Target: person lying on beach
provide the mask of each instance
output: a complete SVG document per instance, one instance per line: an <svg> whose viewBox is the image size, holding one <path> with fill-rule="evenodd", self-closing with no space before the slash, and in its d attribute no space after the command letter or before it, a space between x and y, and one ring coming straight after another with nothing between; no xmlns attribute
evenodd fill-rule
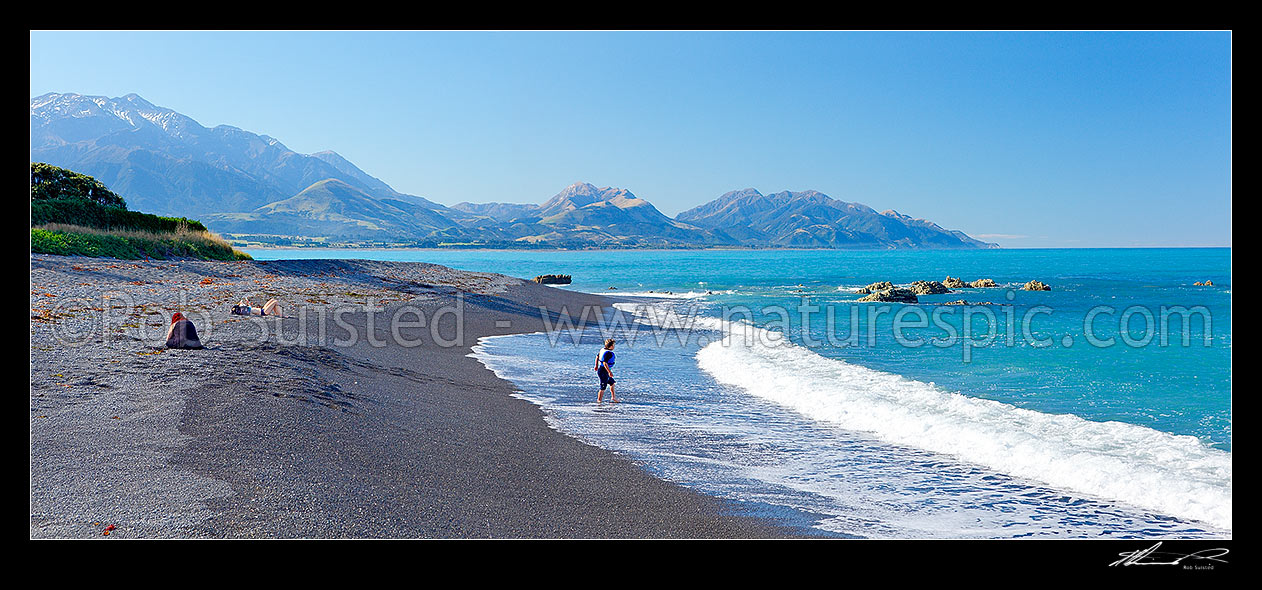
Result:
<svg viewBox="0 0 1262 590"><path fill-rule="evenodd" d="M267 316L271 315L284 316L278 302L275 298L269 300L261 307L252 307L247 298L242 300L232 308L232 314L241 315L254 315Z"/></svg>
<svg viewBox="0 0 1262 590"><path fill-rule="evenodd" d="M612 403L618 403L614 388L615 381L613 377L611 368L615 361L615 355L613 351L615 344L615 340L611 339L607 339L604 344L604 348L599 352L597 356L595 369L600 380L600 388L598 392L598 404L603 400L603 396L606 386L608 386Z"/></svg>
<svg viewBox="0 0 1262 590"><path fill-rule="evenodd" d="M203 347L198 337L195 327L192 322L183 316L181 312L175 312L172 317L171 323L166 336L166 348L191 349L202 349Z"/></svg>

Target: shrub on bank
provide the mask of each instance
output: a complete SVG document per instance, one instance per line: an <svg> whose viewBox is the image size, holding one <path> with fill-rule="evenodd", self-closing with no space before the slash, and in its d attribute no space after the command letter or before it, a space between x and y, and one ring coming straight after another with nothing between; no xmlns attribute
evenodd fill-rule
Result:
<svg viewBox="0 0 1262 590"><path fill-rule="evenodd" d="M31 252L38 253L129 259L152 258L158 259L187 258L222 260L250 259L249 255L234 249L223 239L211 233L200 222L181 217L167 217L128 210L124 199L90 176L47 164L32 162L31 167Z"/></svg>
<svg viewBox="0 0 1262 590"><path fill-rule="evenodd" d="M168 233L120 232L107 232L85 228L75 228L71 226L50 226L31 229L31 252L36 253L129 259L151 258L155 259L190 258L233 261L252 259L249 255L234 249L226 242L210 233L188 231Z"/></svg>
<svg viewBox="0 0 1262 590"><path fill-rule="evenodd" d="M185 218L166 217L129 210L121 207L105 206L91 200L75 198L64 198L45 200L31 200L31 223L32 227L55 223L67 224L98 229L117 229L156 232L175 232L185 229L195 231L207 231L206 227L198 221Z"/></svg>

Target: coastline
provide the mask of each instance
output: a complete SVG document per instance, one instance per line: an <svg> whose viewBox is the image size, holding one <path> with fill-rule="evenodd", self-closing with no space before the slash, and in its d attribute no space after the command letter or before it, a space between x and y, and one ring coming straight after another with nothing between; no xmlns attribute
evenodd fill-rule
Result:
<svg viewBox="0 0 1262 590"><path fill-rule="evenodd" d="M31 255L31 538L99 538L109 524L118 538L768 538L810 535L736 513L732 505L656 478L621 455L582 443L547 426L540 408L513 395L515 388L468 355L480 337L542 331L541 305L554 315L590 306L603 311L610 299L491 274L460 271L436 265L348 260L295 260L260 262L139 261ZM161 339L171 312L180 310L196 322L207 350L165 350ZM249 295L255 305L277 296L290 318L231 317L230 305ZM406 308L432 321L392 332L387 319ZM352 344L332 345L327 338L338 329L358 336ZM341 316L320 312L340 308Z"/></svg>

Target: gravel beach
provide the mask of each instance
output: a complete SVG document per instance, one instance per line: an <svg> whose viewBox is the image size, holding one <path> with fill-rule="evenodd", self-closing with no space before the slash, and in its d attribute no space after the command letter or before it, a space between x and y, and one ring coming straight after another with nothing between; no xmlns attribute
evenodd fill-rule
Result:
<svg viewBox="0 0 1262 590"><path fill-rule="evenodd" d="M430 264L332 260L254 262L140 261L32 255L30 275L31 538L776 538L796 535L772 522L734 514L732 506L652 476L625 457L583 443L547 427L541 409L512 395L514 388L467 355L480 336L542 331L545 314L599 312L609 300L499 275L461 271ZM165 350L165 330L177 310L196 323L205 350ZM286 317L231 316L232 305L247 295L254 306L278 298Z"/></svg>

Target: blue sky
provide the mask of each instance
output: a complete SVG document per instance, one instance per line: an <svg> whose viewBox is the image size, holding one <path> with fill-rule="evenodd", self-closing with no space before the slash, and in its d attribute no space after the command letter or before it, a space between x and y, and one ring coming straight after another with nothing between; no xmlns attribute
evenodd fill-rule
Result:
<svg viewBox="0 0 1262 590"><path fill-rule="evenodd" d="M208 125L228 124L275 137L300 153L332 149L399 190L449 205L462 201L541 202L575 181L627 188L671 216L733 190L752 187L764 192L815 189L840 199L925 218L1010 247L1231 245L1231 35L1227 32L31 32L31 97L51 91L116 96L133 92Z"/></svg>

